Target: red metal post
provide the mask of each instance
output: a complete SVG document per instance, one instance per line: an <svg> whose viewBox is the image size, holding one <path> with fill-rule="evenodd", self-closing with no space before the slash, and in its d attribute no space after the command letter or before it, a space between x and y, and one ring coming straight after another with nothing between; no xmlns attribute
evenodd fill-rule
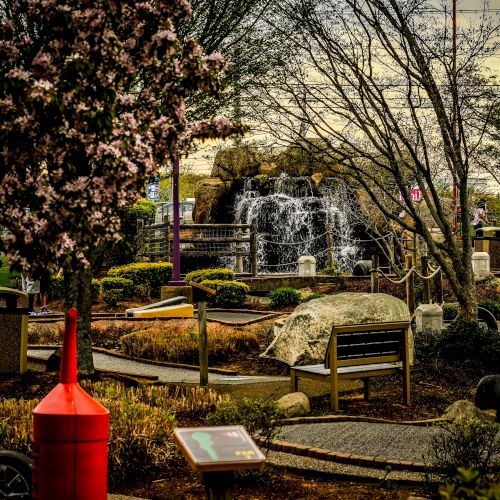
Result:
<svg viewBox="0 0 500 500"><path fill-rule="evenodd" d="M107 479L109 416L108 410L86 393L77 383L76 330L77 311L73 308L68 311L62 352L60 382L39 404L33 413L33 498L40 500L107 500Z"/></svg>

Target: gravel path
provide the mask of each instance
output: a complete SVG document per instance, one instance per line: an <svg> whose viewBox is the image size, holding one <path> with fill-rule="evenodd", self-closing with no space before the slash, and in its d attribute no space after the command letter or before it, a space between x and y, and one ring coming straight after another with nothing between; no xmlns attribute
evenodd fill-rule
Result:
<svg viewBox="0 0 500 500"><path fill-rule="evenodd" d="M285 426L281 429L277 439L285 441L329 450L339 453L358 455L364 455L387 459L405 460L415 462L423 462L423 457L429 448L432 437L440 430L435 427L428 427L394 424L359 422L330 422L326 423L316 423Z"/></svg>

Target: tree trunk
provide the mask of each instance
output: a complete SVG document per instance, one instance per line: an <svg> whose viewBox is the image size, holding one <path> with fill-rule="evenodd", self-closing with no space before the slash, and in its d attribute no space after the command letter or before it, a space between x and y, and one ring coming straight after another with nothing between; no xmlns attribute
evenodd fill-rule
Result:
<svg viewBox="0 0 500 500"><path fill-rule="evenodd" d="M74 307L78 310L77 335L77 343L78 375L89 375L94 373L94 368L92 354L92 343L90 334L91 328L91 310L92 300L91 296L92 274L92 267L81 268L77 265L67 265L64 270L65 298L65 304L67 308Z"/></svg>

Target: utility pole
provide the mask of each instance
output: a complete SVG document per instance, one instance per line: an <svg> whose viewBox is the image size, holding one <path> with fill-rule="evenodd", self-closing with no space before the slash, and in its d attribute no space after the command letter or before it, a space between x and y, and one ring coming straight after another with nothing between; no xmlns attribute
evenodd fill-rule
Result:
<svg viewBox="0 0 500 500"><path fill-rule="evenodd" d="M457 55L457 0L452 0L452 140L454 147L459 143L458 138L457 116L458 112L457 77L456 63ZM455 235L458 231L458 221L457 198L458 193L456 179L456 173L453 173L453 232Z"/></svg>

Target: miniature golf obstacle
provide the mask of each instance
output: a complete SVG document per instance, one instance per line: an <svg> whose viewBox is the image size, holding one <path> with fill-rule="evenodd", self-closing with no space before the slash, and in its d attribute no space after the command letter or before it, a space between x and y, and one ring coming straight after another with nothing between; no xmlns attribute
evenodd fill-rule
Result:
<svg viewBox="0 0 500 500"><path fill-rule="evenodd" d="M143 318L157 318L161 317L182 318L192 318L194 315L194 308L192 304L184 303L187 299L185 296L179 296L150 304L137 308L131 308L126 310L126 317Z"/></svg>
<svg viewBox="0 0 500 500"><path fill-rule="evenodd" d="M76 326L77 311L73 307L67 314L61 362L60 382L38 405L33 412L33 498L39 500L107 500L107 472L108 456L109 412L81 388L77 381Z"/></svg>

